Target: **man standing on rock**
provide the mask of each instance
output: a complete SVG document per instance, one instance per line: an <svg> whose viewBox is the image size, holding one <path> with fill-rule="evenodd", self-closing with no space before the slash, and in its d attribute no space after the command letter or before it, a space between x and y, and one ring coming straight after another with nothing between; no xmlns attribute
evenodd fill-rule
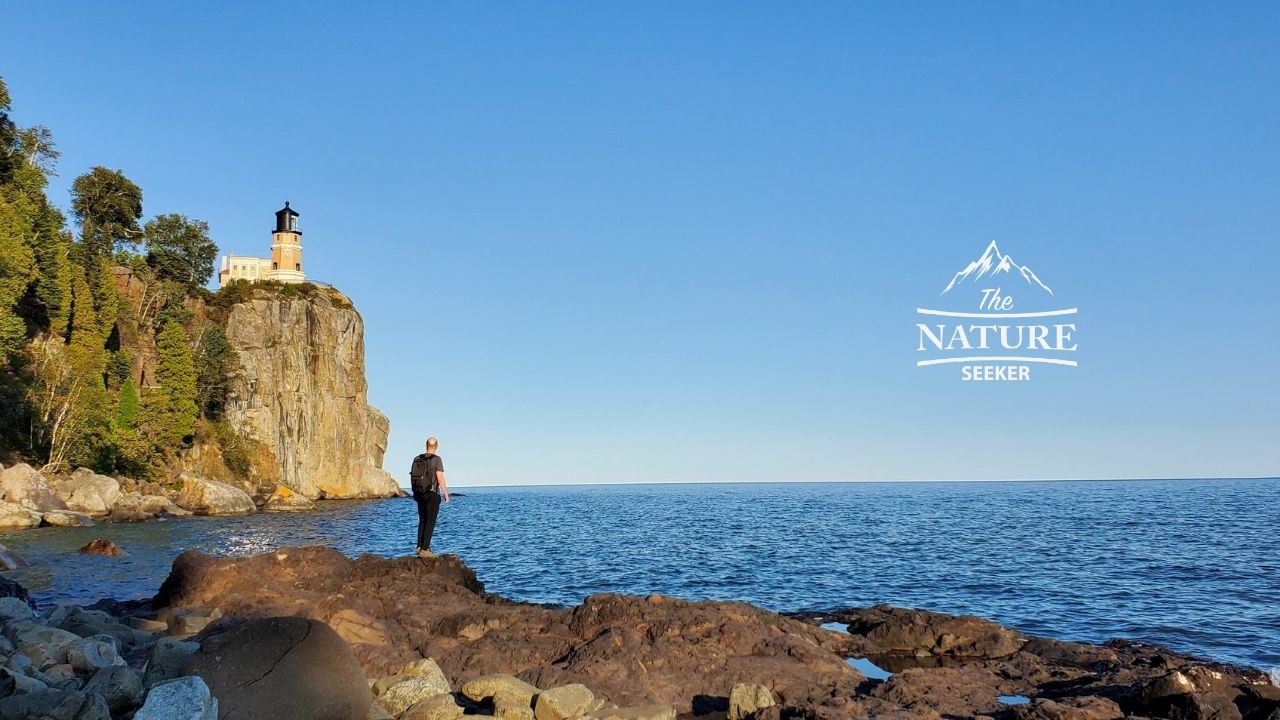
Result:
<svg viewBox="0 0 1280 720"><path fill-rule="evenodd" d="M416 503L419 519L416 554L423 558L432 558L435 554L429 549L443 495L443 502L448 503L450 498L445 478L443 462L437 454L438 439L430 436L426 441L425 452L415 457L411 469L411 484L413 496Z"/></svg>

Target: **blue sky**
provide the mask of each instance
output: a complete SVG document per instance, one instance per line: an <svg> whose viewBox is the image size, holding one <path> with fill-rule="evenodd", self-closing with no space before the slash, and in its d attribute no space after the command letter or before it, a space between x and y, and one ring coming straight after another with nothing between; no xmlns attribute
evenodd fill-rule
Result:
<svg viewBox="0 0 1280 720"><path fill-rule="evenodd" d="M65 204L69 181L95 163L122 170L144 188L146 213L179 212L207 220L224 252L265 253L273 212L287 198L301 214L307 272L349 293L365 317L371 401L393 420L388 468L402 477L426 433L439 435L453 484L668 481L910 480L1265 475L1280 473L1280 283L1280 52L1280 5L1261 3L562 3L244 4L239 7L44 2L5 8L7 32L0 59L20 123L51 126L63 155L54 197ZM1035 367L1028 383L965 383L954 367L915 368L915 307L933 305L945 284L992 241L1038 274L1078 315L1079 368Z"/></svg>

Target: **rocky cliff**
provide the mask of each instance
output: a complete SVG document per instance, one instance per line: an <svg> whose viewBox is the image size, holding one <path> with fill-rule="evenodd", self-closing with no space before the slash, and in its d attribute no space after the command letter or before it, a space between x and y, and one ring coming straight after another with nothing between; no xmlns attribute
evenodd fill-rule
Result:
<svg viewBox="0 0 1280 720"><path fill-rule="evenodd" d="M240 368L232 380L226 417L242 432L247 431L267 449L279 466L279 483L309 498L393 497L401 493L395 480L381 468L389 426L387 418L367 403L362 317L338 291L323 287L298 294L264 287L230 308L226 321L226 334L239 359Z"/></svg>

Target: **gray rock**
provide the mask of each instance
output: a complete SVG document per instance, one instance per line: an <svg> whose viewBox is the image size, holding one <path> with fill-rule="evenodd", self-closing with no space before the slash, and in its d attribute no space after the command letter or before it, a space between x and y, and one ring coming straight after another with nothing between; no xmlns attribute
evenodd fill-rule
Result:
<svg viewBox="0 0 1280 720"><path fill-rule="evenodd" d="M153 634L167 632L168 628L168 623L158 620L139 617L131 617L126 621L129 627L141 632Z"/></svg>
<svg viewBox="0 0 1280 720"><path fill-rule="evenodd" d="M439 693L451 693L451 687L447 678L433 659L425 658L405 664L395 675L385 677L373 682L372 689L375 695L380 695L393 685L411 678L423 678L431 682Z"/></svg>
<svg viewBox="0 0 1280 720"><path fill-rule="evenodd" d="M253 620L205 639L191 660L190 671L204 679L220 702L225 716L239 720L265 720L269 718L310 718L314 720L346 720L366 717L371 703L371 696L365 676L351 649L341 637L323 622L298 617Z"/></svg>
<svg viewBox="0 0 1280 720"><path fill-rule="evenodd" d="M757 711L775 705L776 703L769 689L761 685L753 683L738 683L732 687L729 700L728 720L744 720Z"/></svg>
<svg viewBox="0 0 1280 720"><path fill-rule="evenodd" d="M124 660L118 655L116 641L111 635L96 635L72 642L67 649L67 660L77 672L92 674L104 668L124 664Z"/></svg>
<svg viewBox="0 0 1280 720"><path fill-rule="evenodd" d="M182 677L157 684L150 689L143 705L134 716L134 720L217 720L219 715L219 704L204 681L198 677Z"/></svg>
<svg viewBox="0 0 1280 720"><path fill-rule="evenodd" d="M14 688L13 693L33 693L49 689L47 684L41 680L25 673L21 669L7 666L0 666L0 677L5 678L5 683L13 682Z"/></svg>
<svg viewBox="0 0 1280 720"><path fill-rule="evenodd" d="M7 502L25 506L40 513L58 510L65 511L69 508L45 477L29 465L24 463L6 469L0 473L0 493Z"/></svg>
<svg viewBox="0 0 1280 720"><path fill-rule="evenodd" d="M14 645L17 652L28 657L38 670L67 662L67 648L74 642L80 640L79 636L61 629L47 626L34 621L25 621L9 624L5 632L6 636Z"/></svg>
<svg viewBox="0 0 1280 720"><path fill-rule="evenodd" d="M113 712L118 712L135 707L141 703L143 696L143 684L141 675L134 669L124 665L113 665L96 671L83 689L85 693L98 694L104 698L109 709Z"/></svg>
<svg viewBox="0 0 1280 720"><path fill-rule="evenodd" d="M172 636L180 638L187 638L200 632L216 619L221 618L223 614L219 608L175 608L168 616L168 631Z"/></svg>
<svg viewBox="0 0 1280 720"><path fill-rule="evenodd" d="M595 706L595 697L591 690L580 684L571 684L545 690L538 695L534 709L536 720L565 720L583 715Z"/></svg>
<svg viewBox="0 0 1280 720"><path fill-rule="evenodd" d="M7 623L32 620L34 613L28 604L15 597L0 597L0 622Z"/></svg>
<svg viewBox="0 0 1280 720"><path fill-rule="evenodd" d="M70 663L58 664L44 670L42 679L54 688L66 690L79 690L82 684L77 677L74 667Z"/></svg>
<svg viewBox="0 0 1280 720"><path fill-rule="evenodd" d="M96 474L86 468L79 468L68 477L53 480L52 485L66 503L69 509L97 516L106 514L111 510L122 494L119 481L108 476Z"/></svg>
<svg viewBox="0 0 1280 720"><path fill-rule="evenodd" d="M182 487L175 501L178 506L199 515L237 515L254 513L257 509L249 495L240 489L226 484L198 478L184 472L180 477L182 481Z"/></svg>
<svg viewBox="0 0 1280 720"><path fill-rule="evenodd" d="M192 513L176 505L166 497L159 495L150 495L131 492L123 493L114 506L108 519L113 522L137 522L163 518L190 517Z"/></svg>
<svg viewBox="0 0 1280 720"><path fill-rule="evenodd" d="M41 513L18 504L0 500L0 530L11 530L39 527L42 517Z"/></svg>
<svg viewBox="0 0 1280 720"><path fill-rule="evenodd" d="M153 648L151 656L144 670L144 684L149 687L158 683L179 677L184 674L185 669L191 658L199 649L199 643L180 640L166 637L158 640Z"/></svg>
<svg viewBox="0 0 1280 720"><path fill-rule="evenodd" d="M28 566L30 564L17 553L0 544L0 571L6 571Z"/></svg>
<svg viewBox="0 0 1280 720"><path fill-rule="evenodd" d="M99 696L86 694L76 691L47 689L40 691L13 695L0 701L0 717L9 720L111 720L105 701Z"/></svg>
<svg viewBox="0 0 1280 720"><path fill-rule="evenodd" d="M50 510L43 513L42 520L43 524L53 527L91 527L96 524L87 514L68 510Z"/></svg>

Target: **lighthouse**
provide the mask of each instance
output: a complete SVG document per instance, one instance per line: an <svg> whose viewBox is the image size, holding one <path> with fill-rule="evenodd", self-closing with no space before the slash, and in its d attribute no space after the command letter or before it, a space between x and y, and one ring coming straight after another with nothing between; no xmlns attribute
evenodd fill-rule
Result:
<svg viewBox="0 0 1280 720"><path fill-rule="evenodd" d="M221 287L233 280L245 280L252 282L266 280L287 283L301 283L306 281L302 263L302 234L298 227L299 213L290 207L290 203L286 201L283 208L275 212L275 227L272 233L271 255L269 259L231 254L223 257L218 280Z"/></svg>

